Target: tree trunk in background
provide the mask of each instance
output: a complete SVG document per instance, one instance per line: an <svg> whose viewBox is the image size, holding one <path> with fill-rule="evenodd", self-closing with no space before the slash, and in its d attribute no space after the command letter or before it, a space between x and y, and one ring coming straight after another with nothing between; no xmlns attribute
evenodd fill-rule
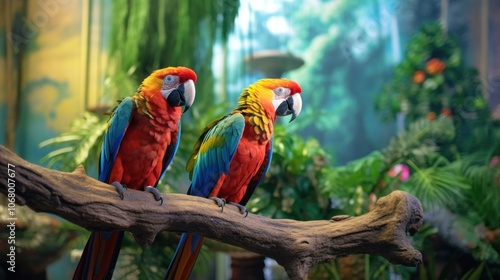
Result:
<svg viewBox="0 0 500 280"><path fill-rule="evenodd" d="M264 257L260 255L254 253L250 253L245 256L231 256L231 266L232 272L231 279L234 280L242 279L251 280L265 280L263 270L265 268Z"/></svg>
<svg viewBox="0 0 500 280"><path fill-rule="evenodd" d="M445 33L446 34L448 30L448 12L449 0L441 0L441 6L440 21L443 29Z"/></svg>
<svg viewBox="0 0 500 280"><path fill-rule="evenodd" d="M481 0L474 6L471 12L470 27L470 40L474 42L473 46L472 65L478 69L482 85L480 89L488 101L491 114L493 119L500 120L500 51L497 46L500 44L500 18L496 16L500 11L500 1Z"/></svg>
<svg viewBox="0 0 500 280"><path fill-rule="evenodd" d="M486 32L488 36L486 49L487 53L486 62L491 62L486 64L487 73L487 79L486 96L489 101L493 119L500 120L500 50L498 47L500 44L500 17L496 16L500 13L500 1L489 1L483 0L489 2L489 6L485 7L486 12L489 12L488 20L485 24L485 28L488 28Z"/></svg>
<svg viewBox="0 0 500 280"><path fill-rule="evenodd" d="M26 8L25 1L20 2L3 1L4 18L6 30L5 34L6 50L6 67L5 71L6 87L6 93L7 116L5 126L5 146L15 152L15 141L16 127L18 122L19 110L20 84L20 68L23 48L25 43L23 40L27 40L21 30L14 30L13 27L15 18L14 17L17 13L26 14Z"/></svg>

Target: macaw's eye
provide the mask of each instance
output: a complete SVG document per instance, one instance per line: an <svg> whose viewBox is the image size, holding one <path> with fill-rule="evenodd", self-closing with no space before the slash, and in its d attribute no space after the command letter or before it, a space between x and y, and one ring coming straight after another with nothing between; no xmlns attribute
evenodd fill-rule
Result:
<svg viewBox="0 0 500 280"><path fill-rule="evenodd" d="M278 98L282 98L286 96L288 92L289 95L290 90L287 88L281 87L279 87L273 90L273 91L275 94L277 99Z"/></svg>
<svg viewBox="0 0 500 280"><path fill-rule="evenodd" d="M165 85L173 85L178 83L179 77L174 75L167 75L163 80Z"/></svg>

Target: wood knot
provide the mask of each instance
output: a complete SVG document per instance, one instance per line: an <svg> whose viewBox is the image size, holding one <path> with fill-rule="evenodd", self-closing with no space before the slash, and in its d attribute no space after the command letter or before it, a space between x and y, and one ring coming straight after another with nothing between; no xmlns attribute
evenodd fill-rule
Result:
<svg viewBox="0 0 500 280"><path fill-rule="evenodd" d="M78 165L73 171L72 173L78 175L86 176L87 175L85 169L83 165Z"/></svg>
<svg viewBox="0 0 500 280"><path fill-rule="evenodd" d="M339 221L344 220L350 218L350 216L348 215L335 215L337 216L333 216L330 220L331 221Z"/></svg>

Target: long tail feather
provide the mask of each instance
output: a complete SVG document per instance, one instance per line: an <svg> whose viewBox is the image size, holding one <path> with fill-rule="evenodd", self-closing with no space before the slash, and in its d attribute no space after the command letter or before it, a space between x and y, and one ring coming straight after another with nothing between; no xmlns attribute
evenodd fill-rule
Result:
<svg viewBox="0 0 500 280"><path fill-rule="evenodd" d="M105 280L111 279L119 253L124 233L125 232L92 232L90 237L84 249L82 256L73 276L73 280L107 279Z"/></svg>
<svg viewBox="0 0 500 280"><path fill-rule="evenodd" d="M183 233L175 253L166 273L163 280L187 280L193 268L199 253L204 238L202 236Z"/></svg>

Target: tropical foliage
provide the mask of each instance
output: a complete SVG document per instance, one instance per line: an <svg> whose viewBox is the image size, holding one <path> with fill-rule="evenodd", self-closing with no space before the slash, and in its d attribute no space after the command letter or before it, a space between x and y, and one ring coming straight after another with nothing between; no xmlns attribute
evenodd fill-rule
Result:
<svg viewBox="0 0 500 280"><path fill-rule="evenodd" d="M83 116L72 121L67 131L56 137L47 140L40 143L40 147L50 146L55 149L40 160L46 163L48 167L55 167L63 171L70 171L79 165L83 165L87 171L95 173L97 160L100 152L100 144L103 140L104 133L107 127L106 121L94 114L86 111Z"/></svg>
<svg viewBox="0 0 500 280"><path fill-rule="evenodd" d="M193 69L198 75L196 86L199 93L196 97L196 105L201 108L212 104L216 96L213 90L212 59L215 42L225 41L234 24L234 20L238 12L239 1L233 0L198 1L194 0L151 1L129 0L113 0L109 50L110 62L109 73L106 85L107 98L114 100L129 95L135 91L139 82L150 74L152 70L170 66L182 65Z"/></svg>
<svg viewBox="0 0 500 280"><path fill-rule="evenodd" d="M270 169L265 180L256 190L247 206L250 211L274 218L285 218L301 220L329 219L333 214L329 198L322 195L321 188L330 184L328 175L332 169L329 159L329 155L319 144L316 138L311 138L306 141L295 134L288 134L282 126L275 127L273 156Z"/></svg>
<svg viewBox="0 0 500 280"><path fill-rule="evenodd" d="M453 40L444 33L439 24L428 24L410 40L404 60L395 67L393 80L384 87L384 91L380 94L376 105L384 119L393 121L404 118L404 128L393 138L388 147L336 169L334 184L323 190L327 195L338 197L343 209L353 214L368 211L376 198L395 189L405 190L417 196L423 204L427 224L425 234L414 238L428 257L424 266L419 269L420 278L453 277L460 260L469 254L473 260L468 260L469 266L460 267L459 275L467 274L468 280L481 278L492 279L499 273L500 253L499 217L500 189L498 161L500 133L498 125L490 119L475 70L466 66L461 57L461 52ZM449 257L448 268L437 275L433 255L443 247L438 244L446 244ZM474 261L477 266L470 266Z"/></svg>
<svg viewBox="0 0 500 280"><path fill-rule="evenodd" d="M339 260L318 267L313 275L335 279L346 278L347 268L358 268L355 273L358 278L388 279L395 274L407 277L418 272L422 279L446 278L451 275L451 269L435 274L433 256L435 240L446 239L454 256L447 266L454 266L462 255L470 255L476 266L467 268L469 280L482 276L492 279L499 274L500 230L500 135L498 127L489 117L476 71L465 65L460 48L437 24L426 25L410 42L403 60L393 71L393 79L378 96L376 106L384 120L391 121L404 116L404 126L385 148L373 151L373 146L351 137L366 139L359 113L366 110L353 100L366 99L366 90L360 84L383 84L375 71L359 72L366 65L383 64L384 45L379 34L366 33L355 13L365 12L359 1L322 1L320 5L302 10L300 4L294 2L299 12L292 17L301 25L297 30L296 48L305 54L308 64L291 75L304 81L304 91L314 92L299 121L300 128L292 133L278 125L275 130L273 161L268 175L247 206L250 211L275 218L291 218L299 220L328 219L335 214L360 215L369 211L378 198L398 189L408 191L419 198L429 216L426 224L414 240L415 245L426 254L426 264L418 270L393 266L380 257L361 256L349 264ZM225 39L234 21L238 5L236 0L205 1L195 9L187 9L194 2L181 0L153 2L114 0L109 76L106 83L108 98L112 100L134 92L141 79L153 69L167 65L185 65L195 69L199 76L196 104L183 119L183 140L164 185L177 185L185 175L183 159L189 154L196 137L204 124L227 111L227 103L214 104L213 79L210 69L214 42ZM107 118L87 113L80 119L75 120L69 131L42 144L55 148L45 159L49 165L67 170L85 162L87 170L95 169L101 140ZM140 279L159 278L172 252L166 244L173 244L171 235L161 233L151 248L138 248L130 235L125 241L124 256L119 266L122 276L131 275ZM335 160L325 146L345 151L349 145L373 152L340 166L333 166ZM349 76L356 76L358 83L346 85L342 81ZM346 62L347 67L332 67L330 60ZM297 135L298 130L313 136L305 140ZM347 135L346 124L357 129Z"/></svg>
<svg viewBox="0 0 500 280"><path fill-rule="evenodd" d="M406 278L417 273L421 279L449 278L461 275L467 279L493 279L499 275L500 251L500 176L500 129L490 118L478 82L475 70L466 66L461 58L461 50L443 32L437 23L426 26L411 40L404 60L394 69L394 80L386 86L377 103L383 118L393 121L402 115L406 117L404 128L393 137L388 146L340 166L332 167L328 153L312 138L306 141L291 135L276 134L276 148L273 161L278 162L279 169L272 168L267 179L258 190L250 204L260 214L278 217L321 219L329 218L333 213L360 215L369 211L378 198L398 189L414 194L422 202L426 216L426 223L414 239L415 246L424 252L425 262L418 270L392 266L384 259L372 256L352 257L348 261L341 259L331 264L321 265L311 272L311 277L370 279L389 279L390 274L398 274ZM444 246L449 259L439 259ZM438 262L445 262L445 269L437 271ZM465 100L473 100L472 106L464 106ZM392 111L385 109L398 104ZM446 48L446 52L439 52L440 48ZM315 211L308 207L315 204ZM447 57L447 52L455 58Z"/></svg>
<svg viewBox="0 0 500 280"><path fill-rule="evenodd" d="M459 117L463 119L478 118L482 120L487 117L486 103L482 95L482 90L477 71L473 68L466 66L461 51L455 40L447 36L437 22L423 26L420 32L413 37L407 47L406 55L403 61L395 67L392 81L385 85L383 92L377 96L377 108L385 119L394 119L397 114L404 113L406 117L407 122L411 122L424 116L431 120L440 115Z"/></svg>

